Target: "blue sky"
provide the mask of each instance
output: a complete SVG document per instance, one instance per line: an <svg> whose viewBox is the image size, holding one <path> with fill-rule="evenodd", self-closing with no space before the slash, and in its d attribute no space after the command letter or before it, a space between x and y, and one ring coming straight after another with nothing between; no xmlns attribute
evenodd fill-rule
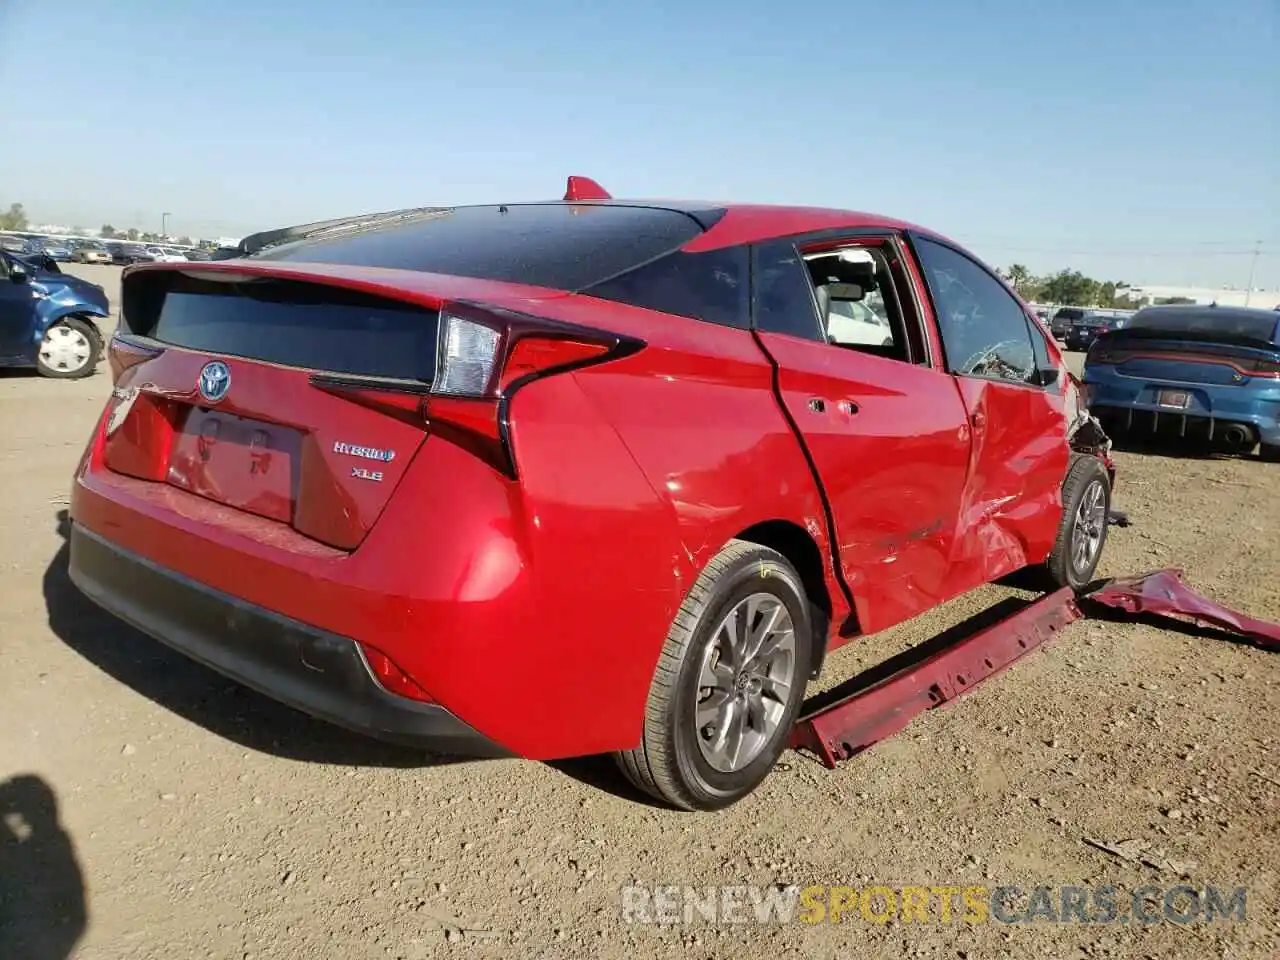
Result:
<svg viewBox="0 0 1280 960"><path fill-rule="evenodd" d="M0 120L0 203L23 202L36 221L158 228L164 210L175 233L224 235L349 213L426 204L558 197L569 172L594 176L616 195L685 197L836 206L898 215L950 234L996 265L1023 262L1039 272L1064 266L1130 282L1244 285L1254 241L1264 241L1254 284L1280 288L1280 5L1274 0L1036 0L808 3L702 0L619 3L302 0L0 0L0 81L8 95Z"/></svg>

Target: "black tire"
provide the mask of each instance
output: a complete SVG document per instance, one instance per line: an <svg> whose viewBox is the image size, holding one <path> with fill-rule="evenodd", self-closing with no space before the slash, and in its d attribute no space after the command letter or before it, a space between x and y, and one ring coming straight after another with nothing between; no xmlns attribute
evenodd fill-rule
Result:
<svg viewBox="0 0 1280 960"><path fill-rule="evenodd" d="M1067 475L1063 484L1063 513L1054 547L1046 563L1049 578L1054 587L1070 586L1078 592L1083 591L1093 579L1106 543L1111 497L1110 478L1103 464L1097 457L1086 454L1073 454ZM1081 564L1073 550L1077 527L1081 525L1080 508L1087 495L1092 496L1096 486L1100 485L1103 510L1097 544L1091 556Z"/></svg>
<svg viewBox="0 0 1280 960"><path fill-rule="evenodd" d="M681 606L666 638L648 697L641 745L614 755L625 776L641 790L674 807L686 810L716 810L743 799L763 781L785 748L810 674L814 646L812 609L795 568L778 552L756 544L734 539L707 565ZM696 715L703 659L715 641L718 628L730 612L754 594L769 594L784 606L794 627L794 653L788 697L770 701L783 704L781 718L754 759L734 771L719 771L704 757Z"/></svg>
<svg viewBox="0 0 1280 960"><path fill-rule="evenodd" d="M102 339L97 329L90 323L78 317L71 316L61 319L46 331L46 338L59 335L59 330L72 331L83 336L88 345L88 358L81 367L67 368L49 364L41 353L37 353L37 369L40 374L46 377L62 379L76 379L90 376L95 370L102 351ZM45 348L42 342L41 351Z"/></svg>
<svg viewBox="0 0 1280 960"><path fill-rule="evenodd" d="M1265 462L1280 463L1280 445L1261 443L1259 454L1261 460Z"/></svg>

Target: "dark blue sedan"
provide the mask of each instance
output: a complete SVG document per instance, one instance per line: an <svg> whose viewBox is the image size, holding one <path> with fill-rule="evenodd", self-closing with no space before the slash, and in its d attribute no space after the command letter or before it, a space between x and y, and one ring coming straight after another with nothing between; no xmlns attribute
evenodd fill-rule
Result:
<svg viewBox="0 0 1280 960"><path fill-rule="evenodd" d="M1083 371L1091 411L1111 431L1137 430L1205 439L1235 452L1245 452L1260 444L1263 459L1280 460L1280 312L1257 309L1192 305L1149 307L1139 311L1123 329L1099 334L1088 351Z"/></svg>
<svg viewBox="0 0 1280 960"><path fill-rule="evenodd" d="M34 367L45 376L71 379L90 375L101 357L103 346L103 326L109 311L107 295L101 286L61 272L55 263L43 254L25 255L0 250L0 367Z"/></svg>

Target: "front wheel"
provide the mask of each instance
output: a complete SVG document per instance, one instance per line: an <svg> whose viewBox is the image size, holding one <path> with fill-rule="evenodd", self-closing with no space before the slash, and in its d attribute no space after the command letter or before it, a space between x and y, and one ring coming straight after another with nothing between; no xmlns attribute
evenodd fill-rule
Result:
<svg viewBox="0 0 1280 960"><path fill-rule="evenodd" d="M76 317L67 317L50 326L41 342L37 356L37 368L39 373L47 377L69 379L86 377L93 373L101 353L101 341L97 332L88 322Z"/></svg>
<svg viewBox="0 0 1280 960"><path fill-rule="evenodd" d="M1099 564L1107 536L1111 493L1109 476L1103 464L1096 456L1074 453L1063 486L1063 514L1054 548L1047 562L1049 576L1057 587L1069 586L1078 592L1084 590L1090 583Z"/></svg>
<svg viewBox="0 0 1280 960"><path fill-rule="evenodd" d="M813 628L809 602L794 567L780 553L754 543L732 540L705 568L681 607L664 644L648 698L640 747L614 755L622 771L638 788L675 807L688 810L712 810L726 807L752 792L765 778L785 748L802 699L812 660Z"/></svg>

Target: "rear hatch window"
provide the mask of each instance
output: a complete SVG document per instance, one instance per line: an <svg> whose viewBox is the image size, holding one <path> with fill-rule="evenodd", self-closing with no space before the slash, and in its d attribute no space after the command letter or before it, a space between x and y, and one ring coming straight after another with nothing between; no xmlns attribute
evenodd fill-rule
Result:
<svg viewBox="0 0 1280 960"><path fill-rule="evenodd" d="M1153 308L1137 312L1128 326L1133 331L1166 334L1175 339L1179 336L1191 336L1199 339L1248 340L1264 344L1278 344L1279 340L1280 312L1259 310L1204 307L1199 309L1167 309Z"/></svg>
<svg viewBox="0 0 1280 960"><path fill-rule="evenodd" d="M294 281L210 275L199 277L174 272L136 274L125 287L124 314L130 332L191 350L236 356L324 372L430 382L434 372L438 311L334 287Z"/></svg>

